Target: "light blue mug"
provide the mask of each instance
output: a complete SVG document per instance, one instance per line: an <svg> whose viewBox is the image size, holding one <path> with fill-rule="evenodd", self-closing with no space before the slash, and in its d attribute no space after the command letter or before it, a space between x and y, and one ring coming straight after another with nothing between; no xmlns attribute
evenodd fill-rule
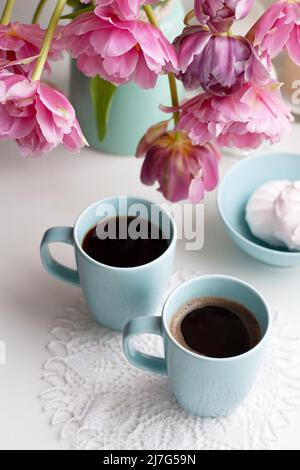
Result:
<svg viewBox="0 0 300 470"><path fill-rule="evenodd" d="M211 275L195 278L181 285L170 295L163 307L162 317L142 317L131 320L126 326L123 335L123 348L128 361L136 367L168 376L171 388L179 404L189 413L203 417L211 417L226 416L232 413L248 394L254 382L262 361L270 329L270 315L268 307L264 299L253 287L235 278L219 275ZM244 305L253 313L259 322L262 334L261 340L256 347L239 356L221 359L205 357L190 351L177 342L170 332L170 324L174 315L183 305L192 299L207 296L229 299ZM146 333L158 335L163 337L165 358L153 357L138 351L132 345L130 340L132 336Z"/></svg>
<svg viewBox="0 0 300 470"><path fill-rule="evenodd" d="M71 284L82 287L89 309L97 321L105 327L122 331L128 320L141 315L154 315L161 301L171 275L175 256L177 235L175 223L170 215L158 205L144 199L134 197L120 196L105 199L97 202L85 210L79 217L74 227L60 227L52 228L46 232L41 244L41 259L46 270L52 275ZM156 224L164 233L167 228L169 232L164 234L170 239L169 246L160 257L149 263L138 267L126 268L111 267L96 261L86 254L82 247L83 240L88 231L106 218L131 215L137 216L137 213ZM73 270L60 264L51 256L49 248L50 243L66 243L74 246L77 264L77 270Z"/></svg>

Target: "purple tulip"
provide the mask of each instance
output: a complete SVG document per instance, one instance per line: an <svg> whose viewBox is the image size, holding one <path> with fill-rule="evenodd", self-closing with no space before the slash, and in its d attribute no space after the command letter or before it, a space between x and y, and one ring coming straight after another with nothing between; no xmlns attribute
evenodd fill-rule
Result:
<svg viewBox="0 0 300 470"><path fill-rule="evenodd" d="M208 143L203 146L198 145L194 146L185 131L168 131L168 121L163 121L151 127L142 139L137 150L137 157L144 157L144 161L141 173L141 181L147 185L153 185L156 181L160 184L158 190L163 193L164 197L173 202L188 199L194 204L202 200L206 191L212 191L217 186L218 180L218 163L220 156L218 149L215 145Z"/></svg>
<svg viewBox="0 0 300 470"><path fill-rule="evenodd" d="M202 26L208 26L212 32L227 32L230 28L235 20L239 20L247 16L253 4L253 0L195 0L195 13L198 20Z"/></svg>
<svg viewBox="0 0 300 470"><path fill-rule="evenodd" d="M266 82L270 79L269 71L263 65L251 43L245 38L238 36L232 36L228 34L214 34L201 26L187 26L181 35L175 39L174 45L178 55L179 72L178 77L183 83L186 89L194 89L201 87L205 90L220 96L229 95L239 90L245 82L250 82L254 84L262 84Z"/></svg>

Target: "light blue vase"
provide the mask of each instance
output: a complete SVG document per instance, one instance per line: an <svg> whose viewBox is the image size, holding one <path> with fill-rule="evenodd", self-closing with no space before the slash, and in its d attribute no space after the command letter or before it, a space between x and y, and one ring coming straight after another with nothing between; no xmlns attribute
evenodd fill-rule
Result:
<svg viewBox="0 0 300 470"><path fill-rule="evenodd" d="M167 114L160 112L159 104L170 105L171 103L167 76L159 76L156 87L150 90L142 90L132 83L119 87L115 94L110 114L106 138L100 143L98 136L94 111L90 95L90 88L89 79L80 72L73 62L71 74L70 99L76 111L79 122L90 146L105 153L121 155L134 155L139 141L149 127L165 118ZM169 14L160 21L161 28L168 39L172 41L182 31L184 14L184 10L181 0L173 0L170 6ZM183 88L179 82L179 96L183 97Z"/></svg>

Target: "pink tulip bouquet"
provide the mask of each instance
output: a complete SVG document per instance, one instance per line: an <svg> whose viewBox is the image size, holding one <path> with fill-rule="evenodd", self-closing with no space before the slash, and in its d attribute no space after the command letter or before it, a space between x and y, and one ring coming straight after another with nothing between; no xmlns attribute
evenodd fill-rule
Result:
<svg viewBox="0 0 300 470"><path fill-rule="evenodd" d="M161 31L155 13L156 0L57 0L48 28L44 30L38 25L40 14L47 0L38 1L32 24L11 21L15 0L7 0L1 19L0 34L0 140L15 140L23 156L39 155L48 152L62 144L71 152L77 152L87 144L71 104L61 92L43 81L43 72L51 73L51 61L60 59L66 50L76 62L78 69L87 76L105 82L111 98L116 87L132 82L144 89L155 88L158 75L163 74L169 79L172 107L161 106L167 119L152 126L137 146L137 157L144 158L141 175L142 183L149 185L159 182L159 190L170 201L189 200L195 204L204 198L205 191L212 191L218 183L218 166L221 148L230 146L246 149L257 148L263 141L278 142L283 131L289 128L292 117L281 96L280 85L272 76L272 59L285 49L296 64L300 66L300 0L280 0L273 3L245 36L235 35L232 31L233 24L247 16L254 0L195 0L194 9L183 18L183 32L171 44ZM194 90L194 97L179 103L176 80L181 80L186 90ZM73 13L67 15L63 10L67 5L73 7ZM102 99L109 104L109 100L106 95Z"/></svg>

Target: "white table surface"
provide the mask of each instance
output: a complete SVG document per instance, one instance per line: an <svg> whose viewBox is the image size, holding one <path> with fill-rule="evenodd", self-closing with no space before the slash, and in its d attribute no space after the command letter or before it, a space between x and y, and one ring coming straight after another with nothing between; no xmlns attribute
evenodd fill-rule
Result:
<svg viewBox="0 0 300 470"><path fill-rule="evenodd" d="M0 339L7 343L7 366L0 366L0 449L70 449L70 442L58 440L58 430L49 426L49 417L42 412L42 403L38 396L45 386L41 380L42 365L48 357L46 345L50 338L49 332L56 318L62 315L64 305L73 305L80 294L78 289L51 278L42 268L39 255L39 245L44 231L51 226L73 224L78 214L91 203L105 196L130 193L143 196L159 202L164 200L152 187L143 186L139 180L141 162L132 157L115 157L102 155L88 149L76 156L71 155L61 148L40 159L25 160L20 157L13 143L2 143L0 147L1 160L0 189L1 241L0 250ZM206 273L221 273L233 275L250 282L263 293L273 308L280 311L290 324L294 332L300 336L300 268L282 270L265 266L244 254L228 239L216 210L216 193L210 193L205 201L205 248L198 252L185 252L183 242L178 243L176 266ZM290 426L280 432L277 449L300 449L300 408L298 413L291 414ZM299 149L300 124L294 124L292 134L283 136L282 142L273 149L295 152ZM55 81L64 89L69 78L65 74L66 66L60 64L55 73ZM73 262L72 248L64 247L54 251L62 261ZM220 167L223 174L235 162L234 158L224 157Z"/></svg>

